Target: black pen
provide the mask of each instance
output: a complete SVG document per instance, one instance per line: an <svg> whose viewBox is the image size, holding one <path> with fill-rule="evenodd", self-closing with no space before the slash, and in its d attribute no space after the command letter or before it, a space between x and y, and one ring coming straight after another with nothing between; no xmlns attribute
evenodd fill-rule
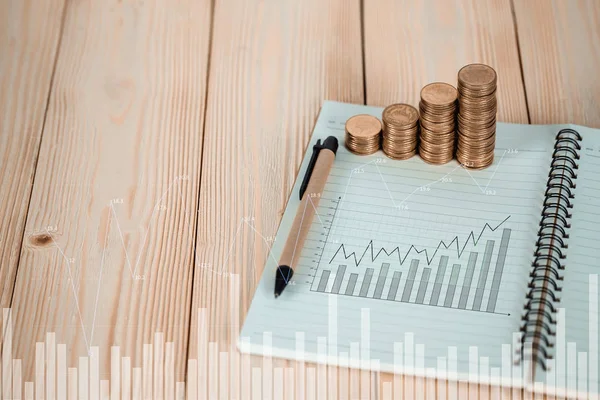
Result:
<svg viewBox="0 0 600 400"><path fill-rule="evenodd" d="M327 180L338 148L338 139L330 135L323 142L319 139L313 147L313 152L305 175L301 185L299 195L301 200L282 253L276 273L274 292L276 298L281 294L293 276L295 267L300 255Z"/></svg>

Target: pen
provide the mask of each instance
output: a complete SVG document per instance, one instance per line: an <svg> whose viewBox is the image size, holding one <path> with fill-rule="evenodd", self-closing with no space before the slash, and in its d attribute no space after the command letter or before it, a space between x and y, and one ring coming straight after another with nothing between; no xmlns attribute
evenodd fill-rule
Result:
<svg viewBox="0 0 600 400"><path fill-rule="evenodd" d="M276 298L280 295L293 277L294 269L299 258L307 235L332 166L338 146L338 139L330 135L323 142L319 139L313 147L313 152L299 191L300 203L282 253L276 273L274 292Z"/></svg>

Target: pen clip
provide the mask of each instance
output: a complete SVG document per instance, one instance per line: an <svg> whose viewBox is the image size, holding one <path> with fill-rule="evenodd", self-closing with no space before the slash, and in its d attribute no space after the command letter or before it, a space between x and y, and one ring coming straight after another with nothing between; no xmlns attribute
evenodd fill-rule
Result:
<svg viewBox="0 0 600 400"><path fill-rule="evenodd" d="M313 147L313 152L310 160L299 191L299 198L301 201L305 192L309 182L317 160L320 150L325 147L321 144L321 139L319 139Z"/></svg>
<svg viewBox="0 0 600 400"><path fill-rule="evenodd" d="M299 192L299 197L301 201L307 188L317 160L320 151L324 149L329 150L335 155L337 151L338 147L338 139L334 136L328 136L323 142L319 139L313 147L313 153L309 162L309 164L301 185Z"/></svg>

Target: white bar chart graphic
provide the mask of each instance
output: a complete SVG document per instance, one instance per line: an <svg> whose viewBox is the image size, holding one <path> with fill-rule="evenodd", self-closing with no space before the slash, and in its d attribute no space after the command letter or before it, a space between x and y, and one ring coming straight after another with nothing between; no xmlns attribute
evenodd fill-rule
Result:
<svg viewBox="0 0 600 400"><path fill-rule="evenodd" d="M23 369L24 361L13 357L12 315L10 309L3 309L1 337L3 346L1 365L0 398L4 400L42 399L73 400L77 399L128 400L157 399L195 400L216 399L279 399L354 398L375 393L381 399L418 398L416 380L401 377L401 373L423 365L427 349L413 333L407 333L393 344L395 376L379 374L379 361L369 356L370 342L369 308L361 310L362 340L349 345L350 350L336 352L337 369L305 362L305 337L303 331L296 334L296 359L283 367L267 351L262 358L240 353L236 347L239 331L239 276L233 274L230 278L231 297L228 326L231 336L229 345L208 340L210 311L206 309L197 309L196 358L187 359L184 377L175 376L175 364L180 361L173 342L166 341L163 333L155 333L152 343L143 344L143 358L137 363L118 345L105 350L92 345L89 355L70 354L70 346L59 342L53 332L46 333L44 342L35 343L34 373L27 377ZM572 390L597 390L598 362L597 331L593 330L592 345L589 352L578 351L574 343L565 341L564 308L558 312L557 356L549 362L548 385L558 383ZM436 285L435 277L430 268L419 269L418 263L411 263L408 274L413 276L414 281L398 287L400 273L392 273L384 268L372 272L369 296L378 295L383 301L390 297L400 302L405 290L424 304L430 301L424 288ZM523 379L527 368L522 365L515 365L513 356L520 346L517 334L511 344L501 344L502 366L491 366L487 357L479 355L477 347L471 345L469 352L473 372L481 381ZM425 391L437 393L439 398L459 398L459 383L452 381L457 375L457 347L451 347L437 357L437 366L425 372L451 379L426 379ZM591 274L589 290L590 311L589 322L596 324L598 320L598 276ZM462 282L454 281L454 294L437 295L437 305L443 307L449 297L461 304L462 293L468 286L469 278ZM319 339L319 357L329 357L337 343L335 337L323 337ZM349 289L355 297L361 289L351 274L347 281L355 285L335 285L340 295ZM272 332L264 332L261 345L268 349L272 342ZM501 398L502 388L498 385L490 387L492 398ZM446 265L450 278L462 265ZM109 358L109 371L101 371L104 356ZM502 275L495 266L488 273L492 277ZM334 301L329 311L333 314L331 320L337 320ZM360 369L350 365L350 360L360 360ZM475 255L471 255L466 268L478 259ZM335 283L335 276L330 276L332 288Z"/></svg>

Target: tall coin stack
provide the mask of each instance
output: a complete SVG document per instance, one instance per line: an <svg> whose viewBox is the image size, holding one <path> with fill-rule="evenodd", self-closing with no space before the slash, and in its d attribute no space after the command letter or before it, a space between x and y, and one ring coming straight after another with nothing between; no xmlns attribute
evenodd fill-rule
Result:
<svg viewBox="0 0 600 400"><path fill-rule="evenodd" d="M417 150L419 123L419 115L417 110L412 106L405 104L394 104L385 108L382 115L383 125L383 133L382 148L385 154L392 159L401 160L407 159L415 155Z"/></svg>
<svg viewBox="0 0 600 400"><path fill-rule="evenodd" d="M458 161L467 168L480 169L485 168L492 164L494 157L497 105L496 94L497 76L494 69L484 64L471 64L462 68L458 74L459 109L458 118L458 143L456 156Z"/></svg>
<svg viewBox="0 0 600 400"><path fill-rule="evenodd" d="M451 85L444 83L437 82L425 86L421 92L421 100L419 105L420 113L420 123L421 127L419 145L419 155L425 161L431 164L445 164L452 160L454 156L456 129L455 123L457 106L456 102L458 94L456 89Z"/></svg>
<svg viewBox="0 0 600 400"><path fill-rule="evenodd" d="M347 120L345 126L346 135L345 142L347 148L353 153L360 155L367 155L372 154L380 149L381 134L382 125L378 118L370 115L360 114L352 117Z"/></svg>

